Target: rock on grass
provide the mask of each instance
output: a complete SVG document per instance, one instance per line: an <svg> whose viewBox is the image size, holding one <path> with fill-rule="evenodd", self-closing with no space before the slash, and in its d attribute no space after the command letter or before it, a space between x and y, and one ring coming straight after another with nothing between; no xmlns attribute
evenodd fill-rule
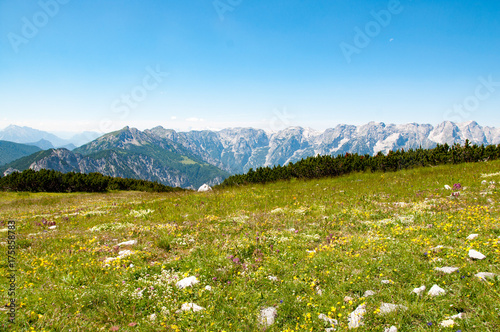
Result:
<svg viewBox="0 0 500 332"><path fill-rule="evenodd" d="M195 276L190 276L192 277L188 277L181 280L176 283L176 286L181 289L188 287L190 287L198 283L199 282Z"/></svg>
<svg viewBox="0 0 500 332"><path fill-rule="evenodd" d="M277 316L277 312L276 308L272 307L268 307L261 310L260 315L259 323L265 327L268 327L274 324L276 316Z"/></svg>
<svg viewBox="0 0 500 332"><path fill-rule="evenodd" d="M446 291L440 287L436 284L434 284L429 291L428 294L432 296L437 296L446 294Z"/></svg>
<svg viewBox="0 0 500 332"><path fill-rule="evenodd" d="M473 249L470 249L468 254L470 258L478 260L482 260L483 259L487 257L481 253L480 252Z"/></svg>
<svg viewBox="0 0 500 332"><path fill-rule="evenodd" d="M357 328L364 324L363 321L364 316L366 312L366 304L361 304L363 305L360 305L349 315L348 320L348 325L349 329Z"/></svg>

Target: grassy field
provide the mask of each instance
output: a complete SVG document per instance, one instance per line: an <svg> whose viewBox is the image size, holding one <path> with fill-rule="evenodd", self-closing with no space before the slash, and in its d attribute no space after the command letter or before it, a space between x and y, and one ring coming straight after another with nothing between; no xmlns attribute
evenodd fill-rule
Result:
<svg viewBox="0 0 500 332"><path fill-rule="evenodd" d="M400 331L500 331L500 280L498 276L484 280L475 276L479 271L500 274L500 230L498 185L489 181L500 182L500 161L416 169L394 173L364 173L322 180L282 182L225 189L207 193L172 193L44 194L0 193L2 275L8 275L7 220L15 220L17 249L14 256L16 267L16 318L14 324L8 323L8 279L2 278L0 291L2 304L0 331L263 331L322 331L333 327L338 331L347 330L350 313L360 307L367 310L357 331L383 331L394 325ZM273 307L276 311L274 323L268 326L260 318L261 310ZM185 277L196 277L196 284L182 289L175 284ZM468 255L470 248L485 254L485 259L473 260ZM434 284L447 292L439 297L427 293ZM451 327L441 327L442 322L460 313ZM198 311L181 309L191 302L205 309ZM384 313L384 303L399 305L395 311ZM447 274L434 268L457 267L457 271ZM411 290L424 285L427 289L418 296ZM462 189L449 190L443 187L460 183ZM473 241L466 238L472 233L479 234ZM136 244L117 244L136 239Z"/></svg>

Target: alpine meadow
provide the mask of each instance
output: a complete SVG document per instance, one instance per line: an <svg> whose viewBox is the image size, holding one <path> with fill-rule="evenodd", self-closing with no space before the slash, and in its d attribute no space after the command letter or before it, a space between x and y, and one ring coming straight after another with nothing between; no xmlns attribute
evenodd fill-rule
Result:
<svg viewBox="0 0 500 332"><path fill-rule="evenodd" d="M499 330L500 252L499 202L500 161L490 161L417 168L386 173L359 172L332 178L284 181L219 188L203 193L181 191L166 193L127 192L61 194L8 192L1 195L2 232L8 232L7 220L15 220L16 244L16 295L18 299L15 323L2 322L2 329L9 331L250 331L341 331L357 326L359 331L389 331L393 326L400 331L495 331ZM5 257L2 261L2 274L9 270ZM7 291L2 288L3 301L7 300Z"/></svg>

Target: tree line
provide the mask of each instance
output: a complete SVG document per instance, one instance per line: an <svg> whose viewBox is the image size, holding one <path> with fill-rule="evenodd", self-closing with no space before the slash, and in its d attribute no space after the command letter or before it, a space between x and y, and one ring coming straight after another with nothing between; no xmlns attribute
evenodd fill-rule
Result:
<svg viewBox="0 0 500 332"><path fill-rule="evenodd" d="M447 144L442 145L438 144L434 149L417 149L389 151L387 155L380 152L373 156L368 154L362 155L347 153L335 156L327 155L311 157L283 166L279 165L271 167L260 167L255 170L251 169L245 174L236 175L226 178L220 186L229 186L253 183L264 183L295 178L300 179L310 179L340 176L353 172L376 171L388 172L419 167L482 161L500 159L500 144L484 146L472 145L467 139L463 146L457 143L451 146Z"/></svg>
<svg viewBox="0 0 500 332"><path fill-rule="evenodd" d="M44 169L37 171L29 169L22 172L14 172L4 177L0 178L0 190L5 191L44 192L105 192L111 190L142 191L153 192L168 192L182 190L181 188L174 188L155 182L143 180L105 176L99 173L89 173L89 174L70 172L71 173L62 173L58 171Z"/></svg>

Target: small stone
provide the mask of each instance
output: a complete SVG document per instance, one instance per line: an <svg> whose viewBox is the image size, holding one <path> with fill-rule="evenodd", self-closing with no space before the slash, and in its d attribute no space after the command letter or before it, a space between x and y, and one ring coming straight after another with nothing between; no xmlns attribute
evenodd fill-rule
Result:
<svg viewBox="0 0 500 332"><path fill-rule="evenodd" d="M421 295L423 292L424 290L425 292L426 286L424 285L418 288L415 288L411 291L414 293L418 295Z"/></svg>
<svg viewBox="0 0 500 332"><path fill-rule="evenodd" d="M470 249L468 255L469 253L469 257L473 259L481 260L485 258L486 258L486 256L479 252L473 249Z"/></svg>
<svg viewBox="0 0 500 332"><path fill-rule="evenodd" d="M204 289L208 291L211 291L212 289L213 288L209 285L207 285L207 287L206 285Z"/></svg>
<svg viewBox="0 0 500 332"><path fill-rule="evenodd" d="M268 276L267 278L272 281L278 281L278 278L274 276Z"/></svg>
<svg viewBox="0 0 500 332"><path fill-rule="evenodd" d="M198 283L199 282L195 276L190 276L192 277L188 277L181 280L176 283L176 286L181 289L192 286Z"/></svg>
<svg viewBox="0 0 500 332"><path fill-rule="evenodd" d="M376 294L376 292L371 290L368 290L364 292L363 297L367 297L372 296Z"/></svg>
<svg viewBox="0 0 500 332"><path fill-rule="evenodd" d="M353 301L354 299L353 298L349 296L345 296L343 300L345 302Z"/></svg>
<svg viewBox="0 0 500 332"><path fill-rule="evenodd" d="M485 180L484 179L481 183L482 185L486 185L488 182Z"/></svg>
<svg viewBox="0 0 500 332"><path fill-rule="evenodd" d="M436 284L434 284L429 291L428 294L432 296L437 296L446 294L446 291L440 287Z"/></svg>
<svg viewBox="0 0 500 332"><path fill-rule="evenodd" d="M448 274L458 271L459 269L455 267L446 267L438 268L440 267L435 267L434 270L442 272Z"/></svg>
<svg viewBox="0 0 500 332"><path fill-rule="evenodd" d="M274 210L270 211L270 213L275 214L279 213L283 213L285 211L281 208L275 208L277 209L272 209Z"/></svg>
<svg viewBox="0 0 500 332"><path fill-rule="evenodd" d="M487 278L494 278L495 276L495 274L494 273L486 272L480 272L474 275L482 281L486 281Z"/></svg>
<svg viewBox="0 0 500 332"><path fill-rule="evenodd" d="M361 327L359 326L364 325L363 320L364 316L366 312L366 304L361 304L363 305L360 305L349 315L348 320L348 325L349 329L356 328Z"/></svg>
<svg viewBox="0 0 500 332"><path fill-rule="evenodd" d="M459 313L450 317L448 318L453 319L463 319L465 315L464 313Z"/></svg>
<svg viewBox="0 0 500 332"><path fill-rule="evenodd" d="M200 311L205 310L205 308L197 305L193 303L183 303L181 307L181 311L185 311L192 310L193 312L197 312Z"/></svg>
<svg viewBox="0 0 500 332"><path fill-rule="evenodd" d="M132 240L128 241L122 242L118 244L116 245L118 246L129 246L137 244L137 240Z"/></svg>
<svg viewBox="0 0 500 332"><path fill-rule="evenodd" d="M390 284L394 282L391 280L381 280L381 283L386 284Z"/></svg>
<svg viewBox="0 0 500 332"><path fill-rule="evenodd" d="M451 190L452 188L448 185L444 185L444 188L447 190Z"/></svg>
<svg viewBox="0 0 500 332"><path fill-rule="evenodd" d="M465 239L470 240L472 240L478 237L479 234L471 234Z"/></svg>
<svg viewBox="0 0 500 332"><path fill-rule="evenodd" d="M212 191L212 188L207 184L203 184L200 188L199 186L198 192L207 192Z"/></svg>
<svg viewBox="0 0 500 332"><path fill-rule="evenodd" d="M53 226L49 226L48 229L52 229L50 230L56 229L57 226L55 225Z"/></svg>
<svg viewBox="0 0 500 332"><path fill-rule="evenodd" d="M403 310L407 310L408 309L406 306L393 304L389 303L382 303L380 307L380 314L386 314L395 311L399 309Z"/></svg>
<svg viewBox="0 0 500 332"><path fill-rule="evenodd" d="M319 314L318 319L320 319L332 325L336 325L338 324L337 320L329 318L329 317L323 314Z"/></svg>
<svg viewBox="0 0 500 332"><path fill-rule="evenodd" d="M276 308L272 307L268 307L261 310L260 315L260 321L259 319L260 324L266 327L271 326L275 321L276 315L277 317L277 312Z"/></svg>
<svg viewBox="0 0 500 332"><path fill-rule="evenodd" d="M397 327L393 326L389 327L391 328L387 328L383 331L386 332L397 332Z"/></svg>
<svg viewBox="0 0 500 332"><path fill-rule="evenodd" d="M439 325L443 327L453 327L455 324L454 320L450 319L449 319L442 321Z"/></svg>

